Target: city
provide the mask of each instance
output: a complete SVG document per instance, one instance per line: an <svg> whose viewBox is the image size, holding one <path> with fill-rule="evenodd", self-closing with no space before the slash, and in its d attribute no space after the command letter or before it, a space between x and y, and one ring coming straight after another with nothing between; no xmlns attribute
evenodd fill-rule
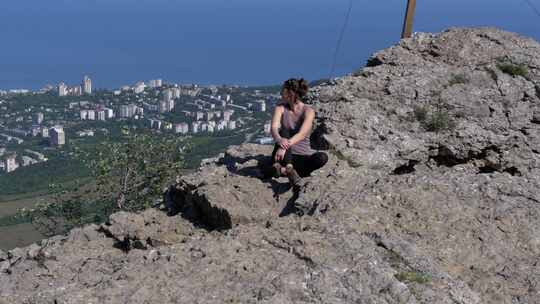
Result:
<svg viewBox="0 0 540 304"><path fill-rule="evenodd" d="M10 173L20 168L47 161L53 156L50 152L60 152L70 143L98 136L107 136L112 133L125 132L126 127L133 129L149 131L157 135L164 134L173 134L186 137L201 136L217 137L246 133L246 141L255 141L261 143L270 143L268 136L270 129L268 108L275 104L279 98L279 91L277 87L260 88L262 89L236 86L200 86L196 84L185 85L165 82L161 79L153 79L146 82L140 81L130 86L123 86L114 90L94 90L90 76L84 76L80 85L69 86L62 82L55 86L49 85L35 92L24 89L16 89L0 92L0 171Z"/></svg>

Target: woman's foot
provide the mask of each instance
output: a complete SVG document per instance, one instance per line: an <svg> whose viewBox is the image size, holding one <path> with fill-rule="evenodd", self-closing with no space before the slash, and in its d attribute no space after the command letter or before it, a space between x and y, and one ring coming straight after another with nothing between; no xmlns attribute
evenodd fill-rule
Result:
<svg viewBox="0 0 540 304"><path fill-rule="evenodd" d="M294 168L292 164L287 164L286 168L286 174L288 178L290 183L294 186L298 185L301 180L301 178L297 172Z"/></svg>

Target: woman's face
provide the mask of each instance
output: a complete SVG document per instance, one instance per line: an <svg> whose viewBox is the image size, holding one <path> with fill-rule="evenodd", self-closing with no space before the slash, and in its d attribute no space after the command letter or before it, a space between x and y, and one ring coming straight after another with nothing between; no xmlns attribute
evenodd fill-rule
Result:
<svg viewBox="0 0 540 304"><path fill-rule="evenodd" d="M281 93L281 96L283 100L291 104L294 104L295 100L295 95L292 91L287 89L283 89Z"/></svg>

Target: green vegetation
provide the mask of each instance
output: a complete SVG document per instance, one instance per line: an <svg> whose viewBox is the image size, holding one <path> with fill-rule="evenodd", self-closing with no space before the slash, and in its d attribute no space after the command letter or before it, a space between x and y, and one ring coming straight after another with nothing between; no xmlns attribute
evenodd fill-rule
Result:
<svg viewBox="0 0 540 304"><path fill-rule="evenodd" d="M3 227L16 225L24 223L28 223L29 221L30 220L25 217L23 217L15 215L10 215L8 216L0 217L0 227Z"/></svg>
<svg viewBox="0 0 540 304"><path fill-rule="evenodd" d="M497 68L503 72L504 73L510 75L514 77L519 76L525 77L526 78L528 74L528 70L527 66L520 64L515 64L508 62L502 62L497 64Z"/></svg>
<svg viewBox="0 0 540 304"><path fill-rule="evenodd" d="M439 132L447 130L453 130L456 125L447 110L440 107L435 111L431 113L428 111L427 107L418 106L414 108L413 113L414 117L421 125L426 131L433 132Z"/></svg>
<svg viewBox="0 0 540 304"><path fill-rule="evenodd" d="M80 191L83 184L79 183L71 187L54 184L49 185L53 196L50 200L44 203L37 204L34 208L22 209L19 214L19 218L29 220L41 233L47 236L57 234L83 224L103 222L112 213L120 210L137 211L148 208L161 199L163 189L177 177L183 164L183 154L181 150L185 144L178 138L173 136L155 137L145 134L128 134L123 142L104 142L100 144L97 157L79 150L80 155L87 159L85 163L91 171L96 183L93 188Z"/></svg>
<svg viewBox="0 0 540 304"><path fill-rule="evenodd" d="M414 108L414 116L417 121L421 122L425 122L428 117L428 111L426 107L416 106Z"/></svg>
<svg viewBox="0 0 540 304"><path fill-rule="evenodd" d="M411 282L421 284L425 284L431 281L431 277L427 274L421 272L415 271L406 271L402 272L399 272L399 273L395 275L396 279L402 282Z"/></svg>
<svg viewBox="0 0 540 304"><path fill-rule="evenodd" d="M366 78L370 77L373 73L374 72L369 72L365 70L363 69L365 68L360 68L352 73L352 75L356 77L361 77L359 76Z"/></svg>
<svg viewBox="0 0 540 304"><path fill-rule="evenodd" d="M453 75L449 81L449 84L447 85L452 86L458 84L466 84L470 82L470 80L466 75L462 74L455 74L457 75Z"/></svg>
<svg viewBox="0 0 540 304"><path fill-rule="evenodd" d="M224 152L228 146L241 144L245 139L244 135L238 134L232 134L225 137L199 136L195 136L189 140L189 149L185 155L185 169L196 169L203 159L217 156L218 152Z"/></svg>
<svg viewBox="0 0 540 304"><path fill-rule="evenodd" d="M88 177L90 173L88 169L84 167L81 161L77 160L72 157L59 155L58 158L53 158L46 162L39 163L28 167L22 167L15 171L8 174L4 174L0 175L0 189L2 189L2 195L8 195L48 190L49 184L62 184L79 178Z"/></svg>
<svg viewBox="0 0 540 304"><path fill-rule="evenodd" d="M451 130L455 128L455 124L450 115L447 111L443 110L439 110L430 115L428 119L425 121L423 125L426 130L432 132L438 132L446 130Z"/></svg>

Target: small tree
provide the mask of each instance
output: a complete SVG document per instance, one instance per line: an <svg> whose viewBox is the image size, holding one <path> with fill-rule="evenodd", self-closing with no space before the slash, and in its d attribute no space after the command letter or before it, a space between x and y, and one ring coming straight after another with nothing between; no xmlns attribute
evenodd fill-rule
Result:
<svg viewBox="0 0 540 304"><path fill-rule="evenodd" d="M47 202L39 204L34 208L20 210L19 216L29 219L40 232L47 236L57 234L75 227L90 223L102 222L112 213L119 210L136 211L151 207L156 200L161 198L164 187L178 176L183 165L183 152L185 148L182 140L177 137L169 136L156 137L146 134L131 134L127 133L120 142L107 141L99 144L96 154L90 154L77 150L75 154L85 159L85 163L91 170L96 181L95 185L84 185L92 187L90 193L83 194L81 190L82 184L78 184L71 188L60 185L51 185L51 199Z"/></svg>
<svg viewBox="0 0 540 304"><path fill-rule="evenodd" d="M144 134L127 135L127 141L122 143L106 142L101 144L96 158L92 159L89 163L97 182L97 190L102 200L113 202L117 209L128 210L140 210L151 206L154 200L162 195L163 188L179 174L183 164L182 141L172 136L154 137Z"/></svg>

